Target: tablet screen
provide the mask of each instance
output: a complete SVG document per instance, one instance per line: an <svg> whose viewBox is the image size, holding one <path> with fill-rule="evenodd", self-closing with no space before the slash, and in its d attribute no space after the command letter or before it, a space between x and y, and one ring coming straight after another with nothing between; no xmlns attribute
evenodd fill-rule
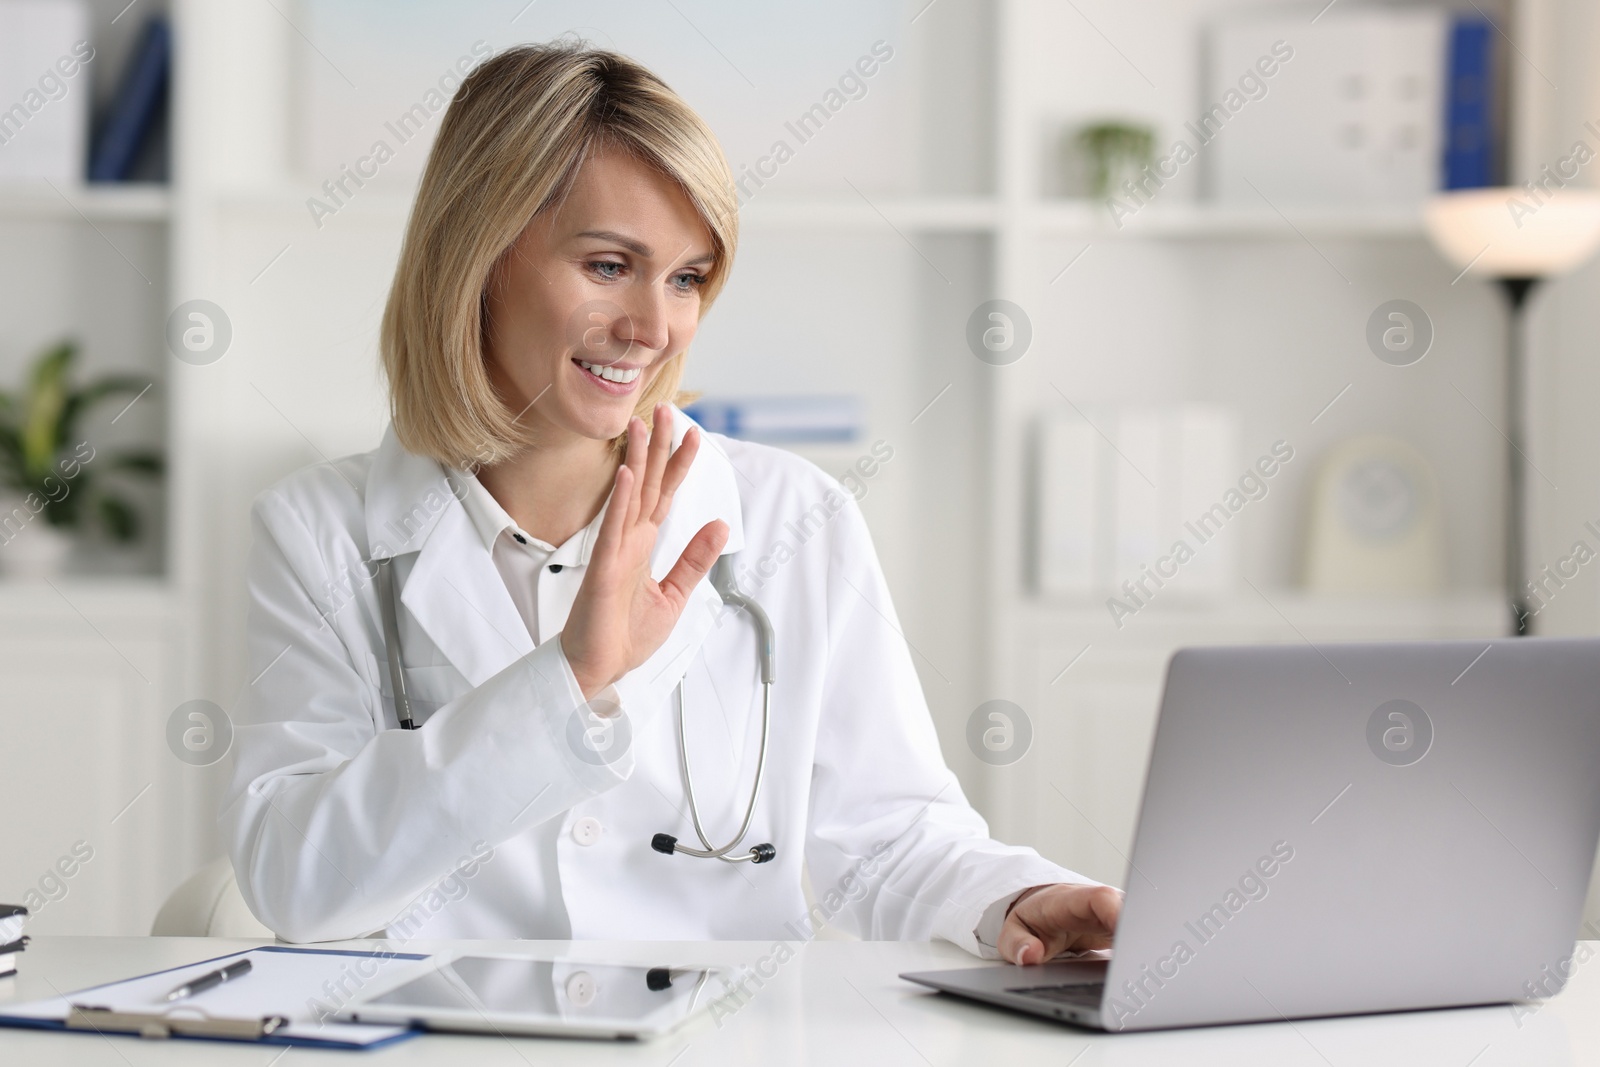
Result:
<svg viewBox="0 0 1600 1067"><path fill-rule="evenodd" d="M652 967L499 957L462 956L368 1001L366 1006L404 1009L425 1016L429 1010L472 1012L498 1016L512 1015L574 1021L582 1019L637 1023L648 1019L667 1026L702 1005L712 993L705 989L710 972L699 968Z"/></svg>

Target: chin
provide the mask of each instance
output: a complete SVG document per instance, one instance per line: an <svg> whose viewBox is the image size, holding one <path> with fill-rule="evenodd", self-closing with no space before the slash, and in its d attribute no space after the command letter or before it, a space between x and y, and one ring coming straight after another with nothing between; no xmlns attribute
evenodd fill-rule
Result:
<svg viewBox="0 0 1600 1067"><path fill-rule="evenodd" d="M599 441L610 441L625 433L634 411L634 403L631 402L625 406L604 410L590 410L579 413L567 422L572 431L584 437Z"/></svg>

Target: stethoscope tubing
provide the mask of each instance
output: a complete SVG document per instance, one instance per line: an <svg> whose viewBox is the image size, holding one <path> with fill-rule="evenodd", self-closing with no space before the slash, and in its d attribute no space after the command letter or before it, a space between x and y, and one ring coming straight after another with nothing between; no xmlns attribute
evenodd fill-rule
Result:
<svg viewBox="0 0 1600 1067"><path fill-rule="evenodd" d="M728 856L742 841L749 830L758 801L767 753L771 711L771 681L763 682L763 699L762 722L758 762L744 819L737 834L729 843L719 848L712 845L704 829L698 812L687 749L687 737L684 718L686 704L681 680L677 689L678 697L679 743L680 763L685 782L685 788L692 823L703 848L697 849L680 844L674 846L674 851L698 858L715 858L731 863L753 861L758 857L754 851L736 856Z"/></svg>
<svg viewBox="0 0 1600 1067"><path fill-rule="evenodd" d="M658 835L672 846L657 846L659 850L731 863L769 861L776 854L770 845L762 845L736 856L729 855L747 836L760 795L769 743L775 641L770 621L762 607L739 591L727 557L719 558L710 579L725 604L746 610L757 630L758 652L763 687L762 716L758 761L743 822L733 840L721 847L712 846L699 815L687 747L684 686L681 679L677 688L680 763L691 820L702 848L688 847L665 835ZM393 557L374 560L381 575L377 583L389 671L399 727L410 731L417 728L406 689L400 647Z"/></svg>

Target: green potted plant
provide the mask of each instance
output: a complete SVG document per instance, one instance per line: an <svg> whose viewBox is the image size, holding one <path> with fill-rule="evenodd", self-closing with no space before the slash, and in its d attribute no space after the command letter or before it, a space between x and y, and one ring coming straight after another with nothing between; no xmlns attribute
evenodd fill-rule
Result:
<svg viewBox="0 0 1600 1067"><path fill-rule="evenodd" d="M117 543L135 541L140 531L139 513L104 477L115 470L155 477L163 470L160 455L147 450L99 451L79 431L80 422L91 407L113 395L142 393L151 383L136 376L109 374L83 385L72 382L72 369L77 353L77 344L67 339L47 349L33 364L24 390L0 393L0 543L0 567L9 573L46 574L59 571L71 546L71 536L98 528Z"/></svg>
<svg viewBox="0 0 1600 1067"><path fill-rule="evenodd" d="M1115 195L1125 179L1137 179L1142 169L1153 161L1154 130L1148 125L1117 120L1107 120L1086 125L1078 129L1072 140L1073 146L1087 159L1089 172L1089 191L1093 197L1101 199Z"/></svg>

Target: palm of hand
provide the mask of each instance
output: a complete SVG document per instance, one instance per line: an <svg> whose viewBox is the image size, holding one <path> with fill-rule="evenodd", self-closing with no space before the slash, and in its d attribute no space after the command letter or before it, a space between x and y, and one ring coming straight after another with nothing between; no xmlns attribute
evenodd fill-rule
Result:
<svg viewBox="0 0 1600 1067"><path fill-rule="evenodd" d="M695 585L706 575L726 540L728 527L718 519L697 532L669 573L658 583L650 574L650 558L658 533L698 447L698 430L691 429L676 452L670 452L670 412L666 405L656 405L654 432L647 436L642 419L630 419L626 457L619 470L590 562L561 638L563 650L586 698L643 662L660 647L676 623Z"/></svg>

